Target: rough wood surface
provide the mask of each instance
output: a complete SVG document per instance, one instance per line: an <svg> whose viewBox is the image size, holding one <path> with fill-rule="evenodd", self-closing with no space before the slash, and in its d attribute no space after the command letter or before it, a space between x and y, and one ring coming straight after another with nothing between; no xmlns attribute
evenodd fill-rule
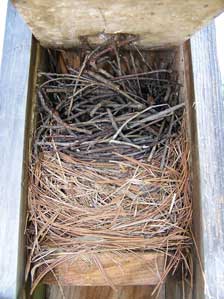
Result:
<svg viewBox="0 0 224 299"><path fill-rule="evenodd" d="M155 285L160 281L163 269L164 269L164 254L150 253L145 253L140 256L131 254L127 254L119 256L113 256L106 254L98 254L97 258L102 266L104 272L102 272L96 264L86 261L86 257L77 261L70 262L66 262L58 266L54 270L54 275L50 272L43 278L43 283L50 284L57 284L58 282L62 285L85 286L105 286L110 285L110 282L117 286L136 285ZM108 279L106 279L104 273L105 272Z"/></svg>
<svg viewBox="0 0 224 299"><path fill-rule="evenodd" d="M25 118L29 70L31 50L31 34L27 26L18 14L13 6L9 3L7 12L6 27L0 78L0 166L0 209L1 213L0 226L0 299L8 299L17 298L18 293L22 282L23 274L22 261L23 263L23 253L21 244L22 224L22 199L21 201L24 145Z"/></svg>
<svg viewBox="0 0 224 299"><path fill-rule="evenodd" d="M197 227L196 234L197 243L203 268L205 281L202 295L198 290L199 282L196 276L195 285L195 293L193 298L198 299L206 298L213 299L224 299L224 182L223 184L224 175L224 100L221 88L221 79L217 60L216 45L215 24L213 23L193 36L191 43L195 92L196 125L198 140L198 161L194 161L199 165L199 180L200 180L198 197L200 213L196 216L201 218L201 225ZM200 268L199 261L197 267Z"/></svg>
<svg viewBox="0 0 224 299"><path fill-rule="evenodd" d="M158 297L155 295L151 295L153 291L153 286L129 286L127 287L118 287L117 292L113 291L111 287L64 287L63 290L66 299L164 299L165 294L163 289ZM50 286L47 291L47 299L63 299L63 297L59 287L57 286Z"/></svg>
<svg viewBox="0 0 224 299"><path fill-rule="evenodd" d="M187 134L190 144L191 152L190 150L191 155L190 170L191 180L193 184L193 194L193 209L195 208L198 201L198 194L196 188L198 182L195 178L195 175L197 168L196 158L194 153L197 148L196 143L194 138L195 128L195 114L192 110L193 96L194 85L193 87L193 78L191 56L190 40L188 40L179 47L179 54L176 58L176 62L178 65L178 81L183 85L181 96L186 105L187 117ZM188 299L192 299L192 289L187 282L182 280L181 272L177 273L174 275L169 275L166 281L165 288L166 299L181 299L179 298ZM195 213L195 218L198 215ZM197 224L200 225L200 223Z"/></svg>
<svg viewBox="0 0 224 299"><path fill-rule="evenodd" d="M79 37L89 36L92 43L100 43L106 38L107 34L116 33L127 33L141 36L139 43L142 46L157 46L180 43L188 37L199 28L224 9L224 0L190 0L186 1L172 0L162 0L158 1L152 0L123 0L117 1L109 0L105 1L101 0L53 0L12 0L31 28L36 38L45 46L54 46L73 47L80 43Z"/></svg>

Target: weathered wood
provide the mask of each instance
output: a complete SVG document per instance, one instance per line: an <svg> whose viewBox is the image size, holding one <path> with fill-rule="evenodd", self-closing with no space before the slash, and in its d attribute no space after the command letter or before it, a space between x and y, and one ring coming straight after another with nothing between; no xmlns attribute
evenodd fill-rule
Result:
<svg viewBox="0 0 224 299"><path fill-rule="evenodd" d="M195 131L195 115L192 111L193 91L194 91L193 82L193 75L192 70L191 55L190 40L188 40L179 47L179 51L175 58L178 71L178 81L182 84L183 88L181 90L181 99L185 102L186 110L186 129L187 139L190 143L191 151L191 163L190 161L191 179L194 187L193 190L193 202L195 198L195 203L197 203L197 198L198 194L195 187L196 187L198 183L192 175L195 174L195 165L197 167L194 161L196 160L194 155L195 143L193 135ZM168 275L165 286L166 299L181 299L179 298L188 299L192 299L192 289L187 282L182 280L181 270L178 274L178 272L173 275L172 274Z"/></svg>
<svg viewBox="0 0 224 299"><path fill-rule="evenodd" d="M202 245L201 238L202 240L201 221L200 192L200 181L198 147L197 124L195 105L194 86L193 77L192 60L191 51L190 40L184 44L183 49L183 56L185 68L185 82L184 86L186 102L187 112L188 133L189 137L191 153L190 158L190 168L192 191L193 220L193 225L192 229L194 236L198 241L198 246ZM189 299L188 292L193 296L193 290L197 294L198 298L204 299L203 284L203 278L196 252L194 251L192 252L193 266L193 289L186 285L185 289L185 298ZM183 292L183 289L179 290ZM170 299L174 297L171 296ZM181 287L181 284L178 285Z"/></svg>
<svg viewBox="0 0 224 299"><path fill-rule="evenodd" d="M164 254L150 253L145 253L138 256L136 255L126 253L125 255L117 256L113 256L106 254L98 254L97 259L102 267L103 271L99 269L100 267L95 263L86 261L86 257L73 262L69 261L57 266L54 270L54 275L50 272L43 278L43 283L50 284L59 284L63 285L84 286L105 286L110 285L110 281L116 286L139 285L155 285L160 281L164 266L164 261L165 257ZM103 272L106 273L104 276Z"/></svg>
<svg viewBox="0 0 224 299"><path fill-rule="evenodd" d="M22 217L23 203L21 199L24 145L25 118L30 58L31 52L31 34L27 26L18 14L13 6L9 3L7 12L6 27L0 78L0 166L0 209L1 213L0 226L0 299L10 299L17 298L22 283L23 275L23 269L22 265L24 256L21 244L22 224Z"/></svg>
<svg viewBox="0 0 224 299"><path fill-rule="evenodd" d="M204 275L200 267L200 263L198 259L196 271L202 274L195 277L194 299L210 298L221 299L224 295L224 210L224 185L223 181L224 175L224 102L223 95L221 91L221 80L217 58L216 47L215 26L213 22L192 37L191 42L193 68L195 91L195 101L194 105L196 112L196 123L198 151L198 161L194 161L199 165L199 190L197 199L199 202L199 214L194 216L195 221L199 218L200 226L196 223L194 224L198 250L200 254L200 259L203 267ZM202 291L200 291L200 276L205 279ZM196 249L195 254L198 254Z"/></svg>
<svg viewBox="0 0 224 299"><path fill-rule="evenodd" d="M118 287L117 292L115 292L112 288L108 287L63 287L63 292L66 299L164 299L164 289L157 298L156 295L151 295L153 291L153 286L129 286L127 287ZM58 286L50 286L47 291L47 299L63 299L62 293Z"/></svg>
<svg viewBox="0 0 224 299"><path fill-rule="evenodd" d="M105 1L101 0L88 0L84 1L74 0L28 0L12 0L26 21L32 29L35 36L44 46L65 47L72 47L77 46L80 42L80 37L89 36L91 43L99 43L106 39L107 34L122 33L134 34L140 37L139 46L160 46L170 44L177 44L183 41L204 24L224 9L224 4L223 0L190 0L186 1L174 0L140 0L142 1L124 0L117 1L109 0Z"/></svg>

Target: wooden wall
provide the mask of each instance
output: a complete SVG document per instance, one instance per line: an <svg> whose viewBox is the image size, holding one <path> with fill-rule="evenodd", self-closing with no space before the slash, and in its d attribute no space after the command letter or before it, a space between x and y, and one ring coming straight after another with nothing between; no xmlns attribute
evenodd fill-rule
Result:
<svg viewBox="0 0 224 299"><path fill-rule="evenodd" d="M23 267L24 255L23 224L25 219L22 196L23 187L24 147L24 137L25 132L27 97L32 36L30 31L15 9L9 1L7 14L4 44L0 78L0 210L1 214L0 221L0 299L16 299L23 283Z"/></svg>
<svg viewBox="0 0 224 299"><path fill-rule="evenodd" d="M198 197L197 195L199 213L194 215L195 223L194 222L195 234L203 270L198 259L197 264L197 270L195 280L195 293L193 298L197 299L201 299L202 294L207 298L211 298L220 299L224 298L224 154L224 96L222 92L220 72L217 57L215 24L214 22L194 35L191 40L191 45L193 68L193 72L195 91L194 107L196 114L196 128L198 147L197 159L194 163L198 165L199 175ZM204 277L203 293L199 291L200 281L200 277Z"/></svg>
<svg viewBox="0 0 224 299"><path fill-rule="evenodd" d="M164 299L164 289L161 293L160 296L156 298L156 295L151 295L153 291L153 287L147 286L136 286L130 287L119 287L117 292L113 291L110 287L67 287L63 288L64 295L66 299ZM63 299L62 292L58 286L52 286L48 288L46 294L48 299Z"/></svg>

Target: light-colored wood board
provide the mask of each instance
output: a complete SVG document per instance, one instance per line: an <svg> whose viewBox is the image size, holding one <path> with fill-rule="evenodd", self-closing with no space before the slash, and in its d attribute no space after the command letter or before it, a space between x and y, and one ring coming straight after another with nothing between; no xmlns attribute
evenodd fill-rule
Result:
<svg viewBox="0 0 224 299"><path fill-rule="evenodd" d="M102 253L97 255L97 262L95 262L87 256L83 256L77 260L65 262L54 269L54 275L50 272L43 278L43 283L50 284L57 284L58 282L62 285L81 286L106 286L112 284L116 286L137 285L154 285L160 282L164 267L164 262L165 258L164 254L156 253L152 253L147 253L135 254L127 253L120 255ZM103 271L99 269L100 267L104 270Z"/></svg>
<svg viewBox="0 0 224 299"><path fill-rule="evenodd" d="M157 298L156 295L152 295L154 288L153 286L129 286L127 287L118 287L116 292L110 287L63 287L63 292L66 299L165 299L165 294L163 289ZM62 292L58 286L50 286L47 290L47 299L63 299Z"/></svg>
<svg viewBox="0 0 224 299"><path fill-rule="evenodd" d="M23 235L23 228L22 221L24 214L22 213L23 207L22 196L21 198L23 183L22 179L23 171L24 139L27 96L29 71L31 50L31 33L27 26L9 1L7 12L5 35L0 80L0 179L0 209L1 213L0 226L0 299L12 299L17 297L21 287L23 279L23 267L24 255L21 236Z"/></svg>
<svg viewBox="0 0 224 299"><path fill-rule="evenodd" d="M44 46L63 47L72 47L77 46L80 42L80 37L90 36L90 43L98 44L107 38L107 34L122 33L134 34L140 37L139 45L144 47L153 46L160 46L170 44L177 44L184 41L194 32L223 10L224 10L224 0L190 0L186 1L172 0L161 0L157 1L151 0L122 0L118 1L108 0L106 1L100 0L18 0L12 0L32 30L35 36Z"/></svg>
<svg viewBox="0 0 224 299"><path fill-rule="evenodd" d="M221 79L217 58L215 24L212 23L193 36L191 43L195 93L195 99L194 108L196 111L196 122L198 153L199 179L200 180L198 197L200 214L194 215L194 219L201 217L199 226L196 231L196 238L205 279L202 294L199 290L201 282L197 279L199 275L194 278L195 290L193 299L211 298L220 299L224 296L224 198L224 183L223 185L224 172L224 100L222 92ZM197 266L198 272L201 272L201 276L203 277L198 259Z"/></svg>

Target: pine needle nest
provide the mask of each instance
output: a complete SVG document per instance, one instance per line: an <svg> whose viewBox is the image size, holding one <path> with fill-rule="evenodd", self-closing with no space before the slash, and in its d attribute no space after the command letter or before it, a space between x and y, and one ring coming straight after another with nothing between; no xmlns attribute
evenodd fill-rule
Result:
<svg viewBox="0 0 224 299"><path fill-rule="evenodd" d="M27 245L29 256L27 264L27 275L31 274L32 292L45 274L67 259L76 258L84 254L91 255L106 252L110 254L132 252L137 255L147 251L162 252L168 257L161 282L165 280L167 274L176 270L181 263L189 270L189 253L192 242L190 232L192 214L189 184L189 153L185 129L184 104L179 102L180 85L174 77L169 65L162 69L149 66L144 56L131 41L120 37L113 37L95 50L86 50L77 54L61 51L51 51L49 57L52 67L52 73L40 73L43 81L38 90L39 99L37 128L34 138L33 154L30 165L29 198L28 202ZM68 57L77 57L69 64ZM126 44L131 47L127 50L123 49Z"/></svg>

